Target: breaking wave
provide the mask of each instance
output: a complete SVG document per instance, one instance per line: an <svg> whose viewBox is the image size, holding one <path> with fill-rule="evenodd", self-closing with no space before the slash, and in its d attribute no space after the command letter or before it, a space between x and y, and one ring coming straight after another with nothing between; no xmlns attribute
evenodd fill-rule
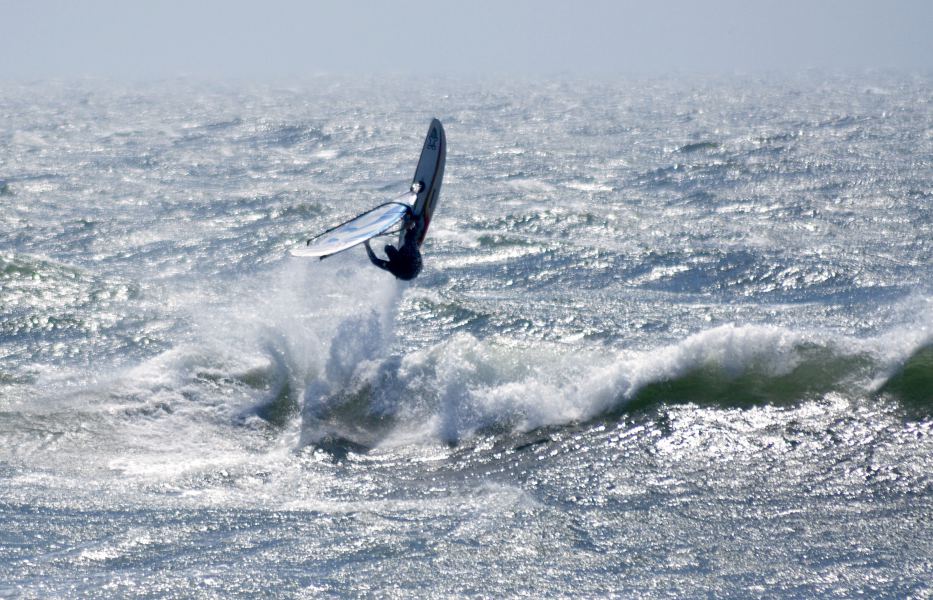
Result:
<svg viewBox="0 0 933 600"><path fill-rule="evenodd" d="M465 333L421 352L361 361L340 388L322 396L316 391L305 396L305 417L306 444L339 439L367 447L386 440L437 439L452 444L479 434L526 432L541 427L567 425L673 403L693 403L725 407L796 404L838 392L850 398L887 396L917 408L931 407L933 364L929 337L907 341L897 352L883 346L888 339L861 340L808 335L777 327L726 325L697 333L676 344L641 351L571 350L560 348L518 348L507 339L479 340Z"/></svg>

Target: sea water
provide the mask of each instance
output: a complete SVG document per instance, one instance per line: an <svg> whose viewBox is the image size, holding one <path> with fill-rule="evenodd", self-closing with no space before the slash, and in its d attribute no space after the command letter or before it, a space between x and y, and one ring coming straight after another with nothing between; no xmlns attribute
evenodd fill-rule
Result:
<svg viewBox="0 0 933 600"><path fill-rule="evenodd" d="M0 388L0 597L156 597L319 596L930 597L933 568L933 78L882 72L844 75L813 72L795 76L581 80L431 80L323 77L276 84L174 80L131 84L97 80L9 82L0 87ZM294 244L408 189L431 116L444 122L449 144L445 182L423 251L425 271L410 285L370 266L361 248L320 261L289 257Z"/></svg>

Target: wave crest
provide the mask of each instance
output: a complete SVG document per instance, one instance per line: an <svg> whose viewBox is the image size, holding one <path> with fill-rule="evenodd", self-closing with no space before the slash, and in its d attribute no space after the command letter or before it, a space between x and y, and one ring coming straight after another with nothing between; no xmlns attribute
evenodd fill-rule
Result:
<svg viewBox="0 0 933 600"><path fill-rule="evenodd" d="M880 387L884 394L929 402L932 350L876 351L886 340L863 340L806 334L778 327L725 325L689 336L681 342L653 349L612 352L594 349L572 351L560 346L519 347L506 338L483 340L462 333L438 345L409 355L370 359L352 373L341 388L328 390L327 430L316 430L316 439L345 437L352 443L367 447L381 443L405 443L414 439L435 439L454 444L477 435L526 432L543 427L568 425L672 403L693 403L717 406L791 405L839 392L848 397L872 397L878 394L878 373L892 371L892 364L906 361L905 366Z"/></svg>

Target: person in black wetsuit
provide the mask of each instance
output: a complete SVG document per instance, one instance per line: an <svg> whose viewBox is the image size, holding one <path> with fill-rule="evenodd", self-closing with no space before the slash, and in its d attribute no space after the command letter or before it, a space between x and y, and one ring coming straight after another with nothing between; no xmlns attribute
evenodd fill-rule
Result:
<svg viewBox="0 0 933 600"><path fill-rule="evenodd" d="M368 239L364 244L370 260L374 265L391 273L397 278L403 280L412 280L419 274L422 268L422 260L418 243L419 236L417 228L423 227L419 219L414 219L409 211L405 218L405 227L409 230L406 236L406 241L399 250L390 244L384 247L388 260L377 257L371 248Z"/></svg>

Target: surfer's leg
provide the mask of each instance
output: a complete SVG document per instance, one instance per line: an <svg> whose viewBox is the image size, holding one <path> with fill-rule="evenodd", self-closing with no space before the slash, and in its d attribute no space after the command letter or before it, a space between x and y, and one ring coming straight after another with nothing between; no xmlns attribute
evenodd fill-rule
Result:
<svg viewBox="0 0 933 600"><path fill-rule="evenodd" d="M407 240L422 240L425 225L424 215L416 216L410 206L408 209L405 216L404 227L407 231L405 238Z"/></svg>

